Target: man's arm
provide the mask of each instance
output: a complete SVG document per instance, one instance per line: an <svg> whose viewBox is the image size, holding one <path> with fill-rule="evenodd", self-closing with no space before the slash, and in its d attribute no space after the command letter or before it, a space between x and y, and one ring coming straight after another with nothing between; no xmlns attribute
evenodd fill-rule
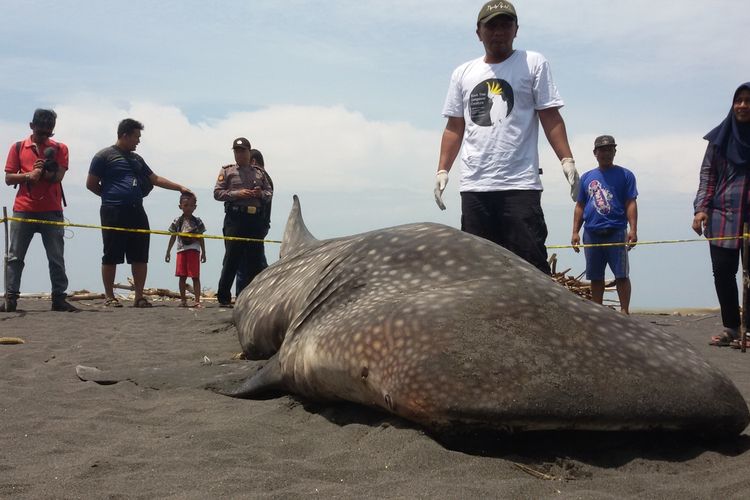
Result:
<svg viewBox="0 0 750 500"><path fill-rule="evenodd" d="M571 243L575 252L577 253L581 250L577 247L580 243L580 235L579 237L580 230L583 224L584 204L580 201L576 203L574 210L573 227L571 239Z"/></svg>
<svg viewBox="0 0 750 500"><path fill-rule="evenodd" d="M101 179L98 177L91 174L88 174L86 181L86 188L97 196L101 196Z"/></svg>
<svg viewBox="0 0 750 500"><path fill-rule="evenodd" d="M441 140L440 152L437 175L435 182L434 195L436 203L441 210L445 210L445 206L442 200L442 194L448 182L448 174L460 150L461 145L465 129L465 119L462 117L449 117Z"/></svg>
<svg viewBox="0 0 750 500"><path fill-rule="evenodd" d="M560 161L565 158L573 158L567 137L566 126L558 108L548 108L546 109L538 110L539 119L549 143Z"/></svg>
<svg viewBox="0 0 750 500"><path fill-rule="evenodd" d="M579 176L575 166L568 140L565 124L558 108L549 108L538 110L538 115L548 141L561 162L561 165L565 176L571 187L571 196L573 201L577 201L577 197L579 185Z"/></svg>
<svg viewBox="0 0 750 500"><path fill-rule="evenodd" d="M14 185L21 184L25 182L35 182L39 180L42 176L42 169L35 168L30 172L25 172L13 173L5 172L5 181L7 185Z"/></svg>
<svg viewBox="0 0 750 500"><path fill-rule="evenodd" d="M462 117L448 117L447 123L444 131L442 137L440 149L440 154L438 166L438 171L442 170L449 172L460 150L465 129L465 119Z"/></svg>
<svg viewBox="0 0 750 500"><path fill-rule="evenodd" d="M149 176L150 181L156 186L166 189L175 191L179 191L182 193L193 193L189 189L168 179L161 177L154 173Z"/></svg>
<svg viewBox="0 0 750 500"><path fill-rule="evenodd" d="M637 208L637 203L635 198L632 198L626 201L625 207L626 215L628 222L629 228L627 237L628 249L632 249L638 240L637 235L637 221L638 217Z"/></svg>

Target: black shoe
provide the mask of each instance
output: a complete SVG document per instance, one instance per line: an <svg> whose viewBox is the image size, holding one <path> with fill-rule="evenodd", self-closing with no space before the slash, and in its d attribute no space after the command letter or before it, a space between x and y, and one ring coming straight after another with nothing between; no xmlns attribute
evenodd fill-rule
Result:
<svg viewBox="0 0 750 500"><path fill-rule="evenodd" d="M56 300L52 302L51 310L59 312L79 312L80 310L65 300L61 298L60 300Z"/></svg>
<svg viewBox="0 0 750 500"><path fill-rule="evenodd" d="M16 312L17 308L17 300L13 298L8 298L7 301L7 308L6 306L6 302L4 301L0 301L0 312Z"/></svg>
<svg viewBox="0 0 750 500"><path fill-rule="evenodd" d="M233 306L231 302L219 302L219 306L225 308L233 308Z"/></svg>

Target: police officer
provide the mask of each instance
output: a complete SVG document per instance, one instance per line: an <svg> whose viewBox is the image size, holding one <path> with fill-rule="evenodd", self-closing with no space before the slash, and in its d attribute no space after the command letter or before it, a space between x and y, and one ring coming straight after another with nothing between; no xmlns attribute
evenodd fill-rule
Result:
<svg viewBox="0 0 750 500"><path fill-rule="evenodd" d="M266 176L261 168L252 164L251 145L247 138L241 137L234 140L232 146L236 163L222 167L214 189L214 199L224 202L225 212L223 231L224 236L263 239L267 231L266 219L262 209L273 195L272 188ZM241 262L246 262L247 276L248 284L263 269L264 259L264 249L262 241L256 242L246 242L225 240L225 254L217 294L220 306L231 307L231 287Z"/></svg>

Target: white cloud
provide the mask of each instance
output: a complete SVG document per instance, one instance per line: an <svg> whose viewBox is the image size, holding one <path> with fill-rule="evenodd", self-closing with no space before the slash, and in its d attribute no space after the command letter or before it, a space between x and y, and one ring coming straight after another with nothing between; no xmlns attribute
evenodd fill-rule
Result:
<svg viewBox="0 0 750 500"><path fill-rule="evenodd" d="M339 107L297 106L274 106L255 112L234 113L212 122L191 123L179 108L152 103L134 103L122 106L101 99L80 97L74 102L55 106L59 116L56 137L71 148L71 167L67 182L83 183L91 157L100 149L115 142L117 122L129 116L143 122L145 127L138 151L157 174L189 186L212 187L221 166L233 162L231 143L234 138L245 135L263 153L269 170L278 185L297 186L304 191L355 192L363 190L414 189L429 185L438 154L439 132L421 130L403 122L380 122L367 120L362 114ZM4 124L0 130L8 143L28 126Z"/></svg>
<svg viewBox="0 0 750 500"><path fill-rule="evenodd" d="M117 122L130 116L143 122L146 127L138 151L158 174L191 187L212 188L220 167L233 161L230 145L234 137L245 136L264 153L268 167L277 185L292 191L342 193L404 191L419 196L428 196L437 162L441 130L422 130L404 122L373 121L356 112L339 107L305 106L274 106L254 112L238 112L210 122L191 123L178 107L142 102L123 105L93 97L79 97L75 101L54 106L59 115L56 137L70 146L71 168L67 182L84 183L90 159L100 149L115 142ZM634 136L616 136L619 145L617 161L636 173L641 191L688 193L696 190L698 170L705 146L698 132L644 137ZM558 161L542 136L540 146L545 196L550 202L563 202L570 197ZM571 145L581 173L596 166L591 151L594 134L571 136ZM6 145L26 133L27 124L0 123L0 138ZM456 196L457 171L453 172L447 196Z"/></svg>

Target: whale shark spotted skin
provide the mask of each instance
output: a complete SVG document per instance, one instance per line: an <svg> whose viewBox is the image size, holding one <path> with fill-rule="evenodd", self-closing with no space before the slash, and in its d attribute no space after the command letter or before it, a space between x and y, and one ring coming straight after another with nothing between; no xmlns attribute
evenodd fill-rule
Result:
<svg viewBox="0 0 750 500"><path fill-rule="evenodd" d="M259 274L238 297L233 314L243 352L249 359L269 359L263 369L226 394L249 398L280 390L317 400L343 400L379 407L437 432L464 426L503 431L571 429L582 430L682 430L702 432L719 428L724 435L741 433L750 418L745 401L729 379L702 359L686 342L651 325L576 296L515 255L496 244L443 225L428 223L409 224L346 237L317 241L303 222L299 200L295 195L278 261Z"/></svg>

